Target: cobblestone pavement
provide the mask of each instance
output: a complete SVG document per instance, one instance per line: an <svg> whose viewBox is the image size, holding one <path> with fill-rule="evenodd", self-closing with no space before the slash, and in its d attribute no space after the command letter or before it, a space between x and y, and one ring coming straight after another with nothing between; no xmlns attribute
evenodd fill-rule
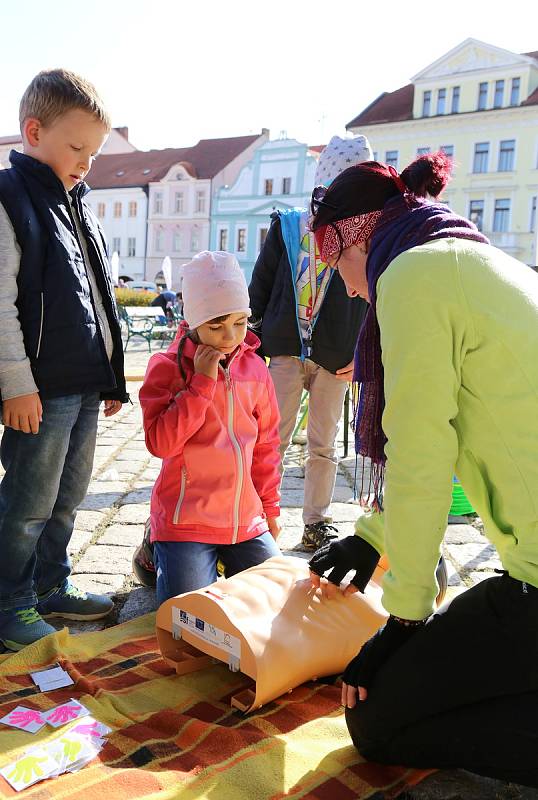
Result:
<svg viewBox="0 0 538 800"><path fill-rule="evenodd" d="M126 405L119 414L109 419L100 418L93 474L87 497L79 509L69 550L73 566L73 582L83 590L110 594L115 600L115 613L105 620L91 623L70 623L70 631L96 630L155 609L154 591L137 585L132 573L131 562L133 551L142 538L144 521L148 518L151 489L159 471L160 461L149 454L145 447L138 393L149 355L147 345L131 342L126 357L126 368L133 405ZM461 517L448 526L444 543L444 550L449 572L449 598L491 575L500 564L495 549L482 534L480 520ZM308 558L308 554L294 548L300 543L302 532L302 505L304 482L304 445L293 445L287 457L282 492L282 516L283 530L279 543L283 552ZM341 455L331 513L340 537L353 533L354 522L361 510L353 499L353 480L355 461L350 440L350 454L344 459L342 433L338 444Z"/></svg>

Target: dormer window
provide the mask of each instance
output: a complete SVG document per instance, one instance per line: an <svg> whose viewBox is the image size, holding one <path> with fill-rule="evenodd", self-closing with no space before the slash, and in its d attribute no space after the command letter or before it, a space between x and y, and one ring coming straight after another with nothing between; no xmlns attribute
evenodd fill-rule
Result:
<svg viewBox="0 0 538 800"><path fill-rule="evenodd" d="M422 117L426 117L430 116L431 110L431 91L428 90L423 92L423 102Z"/></svg>
<svg viewBox="0 0 538 800"><path fill-rule="evenodd" d="M178 182L179 181L185 180L185 176L184 173L180 172L177 172L175 178Z"/></svg>
<svg viewBox="0 0 538 800"><path fill-rule="evenodd" d="M510 104L511 106L515 106L519 105L520 89L520 79L521 78L517 77L512 79L511 85Z"/></svg>
<svg viewBox="0 0 538 800"><path fill-rule="evenodd" d="M446 90L447 89L443 88L438 90L437 103L437 115L445 114L446 108Z"/></svg>
<svg viewBox="0 0 538 800"><path fill-rule="evenodd" d="M503 106L504 94L504 80L497 80L495 83L495 88L493 108L500 108Z"/></svg>
<svg viewBox="0 0 538 800"><path fill-rule="evenodd" d="M125 173L125 171L124 170L120 170L116 172L116 176L118 177L122 177Z"/></svg>
<svg viewBox="0 0 538 800"><path fill-rule="evenodd" d="M150 173L151 171L151 169L147 168L143 170L143 174L146 175Z"/></svg>

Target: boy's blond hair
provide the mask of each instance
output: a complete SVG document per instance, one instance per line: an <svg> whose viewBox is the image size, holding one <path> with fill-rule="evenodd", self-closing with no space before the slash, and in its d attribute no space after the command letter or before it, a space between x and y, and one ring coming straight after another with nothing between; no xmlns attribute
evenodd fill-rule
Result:
<svg viewBox="0 0 538 800"><path fill-rule="evenodd" d="M25 91L20 103L19 116L21 131L26 118L37 118L45 127L51 124L60 116L74 109L86 111L91 114L110 130L111 126L110 118L96 89L91 83L80 76L68 70L59 68L51 70L43 70L35 76Z"/></svg>

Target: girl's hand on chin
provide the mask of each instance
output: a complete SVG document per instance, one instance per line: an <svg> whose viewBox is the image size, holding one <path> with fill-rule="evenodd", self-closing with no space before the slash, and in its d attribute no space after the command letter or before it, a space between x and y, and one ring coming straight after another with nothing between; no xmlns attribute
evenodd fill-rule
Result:
<svg viewBox="0 0 538 800"><path fill-rule="evenodd" d="M218 367L219 361L223 358L223 354L219 350L207 345L198 345L194 358L194 365L195 373L203 374L216 381L218 376Z"/></svg>

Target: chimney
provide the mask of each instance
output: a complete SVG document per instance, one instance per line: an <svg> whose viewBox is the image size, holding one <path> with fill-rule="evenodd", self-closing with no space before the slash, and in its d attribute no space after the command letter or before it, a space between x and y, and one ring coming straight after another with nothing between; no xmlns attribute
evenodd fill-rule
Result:
<svg viewBox="0 0 538 800"><path fill-rule="evenodd" d="M124 139L128 141L128 127L126 126L122 126L120 127L116 127L115 129Z"/></svg>

